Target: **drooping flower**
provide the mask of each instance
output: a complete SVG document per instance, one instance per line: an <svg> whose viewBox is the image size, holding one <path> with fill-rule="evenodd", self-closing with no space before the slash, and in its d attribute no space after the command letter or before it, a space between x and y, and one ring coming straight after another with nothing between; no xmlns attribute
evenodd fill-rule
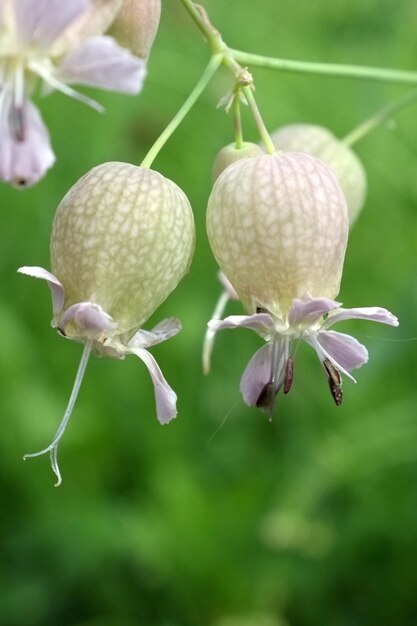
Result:
<svg viewBox="0 0 417 626"><path fill-rule="evenodd" d="M271 133L271 138L277 149L287 151L301 151L321 159L335 174L345 196L348 208L349 222L350 227L355 222L365 203L367 192L367 176L363 165L359 158L353 150L329 130L315 124L288 124Z"/></svg>
<svg viewBox="0 0 417 626"><path fill-rule="evenodd" d="M73 0L66 2L59 0L7 0L2 2L0 17L0 180L9 182L18 187L27 187L37 182L54 163L55 157L50 144L49 134L39 112L30 99L39 78L47 89L56 90L80 100L98 110L102 110L101 105L69 86L75 83L134 94L140 91L146 71L146 63L118 45L113 38L102 35L114 18L120 6L120 0Z"/></svg>
<svg viewBox="0 0 417 626"><path fill-rule="evenodd" d="M215 183L209 200L207 214L207 230L211 247L220 267L230 281L246 309L247 314L209 322L210 331L243 326L254 330L268 342L251 359L241 379L241 390L246 404L259 406L271 415L278 390L289 391L293 379L294 357L293 340L304 340L316 350L328 379L331 392L338 405L342 399L342 373L352 378L350 372L368 361L367 349L352 337L329 329L334 323L351 318L363 318L395 326L399 321L385 309L373 307L343 309L334 299L339 291L348 231L348 220L346 202L334 174L323 162L309 155L294 152L266 155L236 162L223 172Z"/></svg>
<svg viewBox="0 0 417 626"><path fill-rule="evenodd" d="M189 268L194 247L195 232L192 210L184 193L172 182L153 170L124 163L104 163L91 170L70 189L57 209L51 236L51 272L39 267L21 267L18 272L46 280L52 293L53 313L52 325L65 337L84 343L85 347L68 408L52 443L45 449L28 457L50 452L52 467L60 485L61 477L57 462L57 448L70 416L87 363L90 352L121 359L131 353L143 360L149 371L154 387L158 420L164 425L176 416L176 395L166 381L154 358L146 349L168 339L180 331L180 323L174 318L165 320L150 331L142 329L143 324L175 287Z"/></svg>

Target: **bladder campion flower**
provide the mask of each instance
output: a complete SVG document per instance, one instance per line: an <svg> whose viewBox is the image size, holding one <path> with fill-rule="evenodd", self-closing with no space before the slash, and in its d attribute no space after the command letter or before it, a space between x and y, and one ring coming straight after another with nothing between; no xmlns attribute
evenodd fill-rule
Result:
<svg viewBox="0 0 417 626"><path fill-rule="evenodd" d="M286 151L301 151L316 157L326 163L334 173L341 187L346 199L350 226L355 222L365 203L367 191L367 179L365 170L360 160L353 150L326 128L310 124L290 124L274 131L271 136L273 142L278 149Z"/></svg>
<svg viewBox="0 0 417 626"><path fill-rule="evenodd" d="M247 315L230 316L223 320L213 320L208 324L211 331L242 326L255 330L267 343L251 359L242 377L240 387L245 403L265 409L271 416L277 392L282 388L285 394L290 390L293 378L294 356L290 346L293 340L304 340L315 349L327 378L335 402L339 405L342 400L342 373L354 380L349 372L367 362L369 352L353 337L329 329L337 322L352 318L367 319L395 326L399 323L386 309L372 307L344 309L334 299L339 291L348 232L348 217L345 199L334 174L322 161L306 154L293 152L265 155L236 162L225 170L215 183L208 202L207 227L209 241L218 264L230 281L246 309Z"/></svg>
<svg viewBox="0 0 417 626"><path fill-rule="evenodd" d="M57 461L57 448L70 416L83 377L90 352L121 359L132 353L144 361L151 376L155 392L157 416L161 424L166 424L176 416L176 395L164 378L159 367L147 348L166 340L180 331L180 322L173 318L165 320L149 331L140 328L175 287L188 270L194 248L195 232L192 210L184 193L172 182L153 170L124 163L113 162L100 165L92 169L71 188L57 209L51 235L51 272L39 267L22 267L18 271L47 281L52 293L53 311L52 326L58 329L63 336L84 343L85 348L67 410L53 441L47 448L25 457L37 456L50 451L52 468L61 484L61 477Z"/></svg>
<svg viewBox="0 0 417 626"><path fill-rule="evenodd" d="M18 187L27 187L37 182L54 163L55 157L50 144L49 135L39 112L30 99L39 77L48 90L58 90L99 110L104 110L97 102L73 89L70 85L76 83L129 93L139 93L146 71L146 62L121 47L113 38L101 35L114 18L121 3L114 0L70 0L5 0L0 6L0 180L10 182Z"/></svg>

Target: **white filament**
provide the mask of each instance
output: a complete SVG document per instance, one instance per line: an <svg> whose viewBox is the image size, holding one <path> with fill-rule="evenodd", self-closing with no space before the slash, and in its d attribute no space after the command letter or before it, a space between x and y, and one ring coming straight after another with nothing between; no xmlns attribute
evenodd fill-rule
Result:
<svg viewBox="0 0 417 626"><path fill-rule="evenodd" d="M85 344L83 352L77 372L73 387L66 410L51 444L47 447L38 452L24 455L24 460L45 454L50 451L51 467L58 479L54 486L58 487L62 482L62 479L57 460L57 456L58 444L64 433L72 413L79 391L85 372L91 351L92 346L92 342L90 341Z"/></svg>

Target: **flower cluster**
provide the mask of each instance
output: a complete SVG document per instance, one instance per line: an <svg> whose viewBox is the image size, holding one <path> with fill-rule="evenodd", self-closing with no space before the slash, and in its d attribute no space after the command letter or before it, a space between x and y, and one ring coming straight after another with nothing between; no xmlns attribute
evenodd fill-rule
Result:
<svg viewBox="0 0 417 626"><path fill-rule="evenodd" d="M101 105L70 87L75 83L133 94L140 92L146 71L146 62L120 46L113 38L103 34L115 17L120 7L119 0L73 0L66 2L59 0L4 0L0 6L0 180L9 182L18 187L27 187L37 182L54 163L55 156L51 146L48 131L37 108L30 99L39 78L43 82L44 90L58 90L87 104L100 111Z"/></svg>

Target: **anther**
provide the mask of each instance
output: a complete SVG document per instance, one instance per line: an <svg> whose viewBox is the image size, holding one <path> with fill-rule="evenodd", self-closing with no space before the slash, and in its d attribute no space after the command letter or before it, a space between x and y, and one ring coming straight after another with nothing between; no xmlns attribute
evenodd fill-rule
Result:
<svg viewBox="0 0 417 626"><path fill-rule="evenodd" d="M289 357L286 364L284 377L284 381L283 388L284 394L287 394L290 390L293 382L294 362L293 358Z"/></svg>
<svg viewBox="0 0 417 626"><path fill-rule="evenodd" d="M328 358L323 361L323 365L326 371L328 378L329 387L333 398L337 406L341 406L343 397L342 384L342 378L339 371L330 361Z"/></svg>
<svg viewBox="0 0 417 626"><path fill-rule="evenodd" d="M256 402L256 406L261 409L266 411L271 419L272 416L272 412L274 408L275 400L276 395L278 390L276 390L274 382L270 381L263 387L260 393Z"/></svg>
<svg viewBox="0 0 417 626"><path fill-rule="evenodd" d="M23 142L25 138L25 134L24 114L23 107L19 106L14 106L11 110L11 130L12 134L17 142Z"/></svg>

